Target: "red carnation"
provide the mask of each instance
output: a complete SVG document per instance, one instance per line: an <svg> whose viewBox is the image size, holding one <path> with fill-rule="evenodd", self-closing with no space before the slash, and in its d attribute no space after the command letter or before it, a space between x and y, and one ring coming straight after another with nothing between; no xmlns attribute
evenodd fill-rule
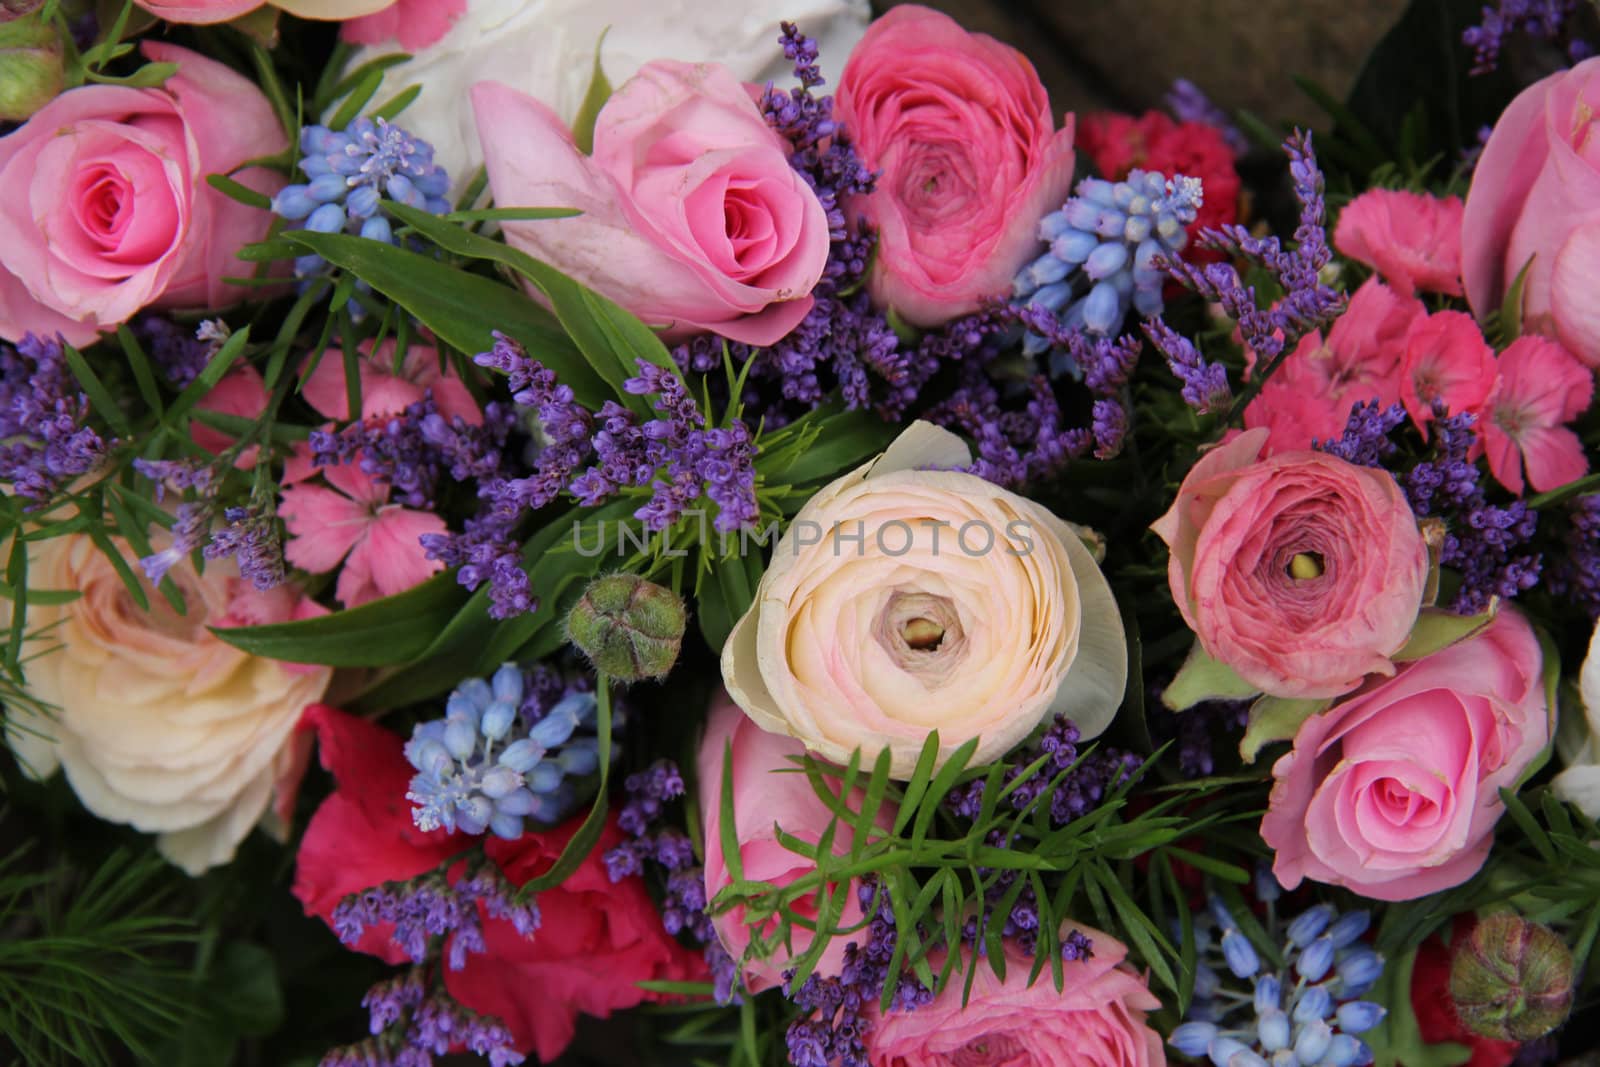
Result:
<svg viewBox="0 0 1600 1067"><path fill-rule="evenodd" d="M1241 183L1234 166L1234 155L1222 133L1212 126L1197 122L1179 123L1160 111L1147 111L1141 118L1109 111L1093 114L1081 119L1076 142L1106 179L1121 180L1134 168L1171 175L1179 173L1202 180L1205 198L1194 223L1187 227L1191 242L1201 230L1231 223L1237 220ZM1221 253L1197 250L1186 253L1190 259L1222 259Z"/></svg>
<svg viewBox="0 0 1600 1067"><path fill-rule="evenodd" d="M669 937L639 878L610 883L601 857L623 837L613 817L596 846L568 880L536 897L542 923L530 939L519 935L510 922L480 912L486 951L468 955L465 969L444 974L449 993L473 1011L499 1017L514 1034L518 1047L549 1063L571 1042L579 1012L600 1017L656 997L637 987L644 980L696 980L704 977L704 961ZM308 913L329 922L334 909L347 894L428 872L471 846L472 838L442 830L424 833L415 827L405 795L411 774L400 737L374 724L320 704L308 710L302 725L316 732L323 766L334 775L338 787L313 816L298 854L294 891ZM489 840L484 851L513 884L522 885L551 867L582 820L576 819L549 831L527 833L515 841ZM396 963L405 958L385 927L371 928L354 948Z"/></svg>

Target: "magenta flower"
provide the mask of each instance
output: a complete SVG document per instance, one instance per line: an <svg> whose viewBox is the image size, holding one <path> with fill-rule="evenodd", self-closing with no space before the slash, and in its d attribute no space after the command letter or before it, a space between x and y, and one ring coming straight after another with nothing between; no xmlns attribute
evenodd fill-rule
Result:
<svg viewBox="0 0 1600 1067"><path fill-rule="evenodd" d="M1520 495L1524 488L1524 475L1535 491L1547 491L1585 475L1589 467L1578 436L1564 425L1588 408L1594 387L1592 373L1560 344L1532 334L1513 342L1499 357L1496 381L1480 415L1481 434L1492 474L1504 487Z"/></svg>

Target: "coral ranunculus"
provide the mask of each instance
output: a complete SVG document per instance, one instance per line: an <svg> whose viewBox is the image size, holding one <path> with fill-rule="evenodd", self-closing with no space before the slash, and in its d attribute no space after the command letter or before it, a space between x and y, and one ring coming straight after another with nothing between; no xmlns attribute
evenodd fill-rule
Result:
<svg viewBox="0 0 1600 1067"><path fill-rule="evenodd" d="M1273 766L1275 783L1260 833L1276 853L1274 875L1289 890L1305 879L1342 886L1375 900L1413 900L1460 884L1477 872L1489 854L1495 824L1504 810L1499 790L1514 787L1521 773L1550 740L1552 724L1542 677L1542 654L1531 625L1512 609L1504 609L1483 632L1403 667L1391 678L1377 680L1299 726L1293 749Z"/></svg>
<svg viewBox="0 0 1600 1067"><path fill-rule="evenodd" d="M998 979L986 961L972 961L976 974L966 1001L963 981L952 981L932 1002L915 1010L876 1013L866 1040L869 1067L911 1067L915 1065L1021 1065L1092 1067L1164 1067L1166 1060L1162 1040L1146 1021L1147 1013L1161 1006L1144 981L1124 963L1128 949L1109 936L1087 928L1076 929L1090 940L1091 957L1062 963L1062 989L1058 992L1048 970L1030 985L1033 958L1007 943L1006 979Z"/></svg>
<svg viewBox="0 0 1600 1067"><path fill-rule="evenodd" d="M843 764L858 747L867 766L887 747L895 777L909 777L930 731L939 731L941 761L969 739L978 738L973 764L997 759L1053 714L1069 714L1085 737L1098 736L1120 707L1128 669L1122 626L1109 586L1079 532L1039 505L958 469L972 462L967 446L949 432L918 421L881 456L823 488L801 509L775 548L748 612L735 626L722 653L723 679L732 698L763 728L796 737L811 751Z"/></svg>
<svg viewBox="0 0 1600 1067"><path fill-rule="evenodd" d="M580 153L568 129L551 109L532 97L494 82L475 86L472 101L496 203L502 207L567 207L581 210L579 217L504 224L508 243L576 278L677 339L702 330L753 345L772 344L797 326L815 303L810 294L826 266L830 243L828 218L816 194L788 163L789 147L765 121L746 88L726 66L655 61L621 86L599 111L591 156Z"/></svg>
<svg viewBox="0 0 1600 1067"><path fill-rule="evenodd" d="M1420 610L1429 557L1414 514L1394 478L1385 471L1359 466L1320 452L1289 452L1258 460L1269 432L1256 428L1205 454L1182 482L1172 509L1152 527L1170 548L1169 583L1177 606L1207 654L1267 694L1293 698L1332 697L1355 689L1369 673L1392 674L1395 668L1389 657L1405 645Z"/></svg>
<svg viewBox="0 0 1600 1067"><path fill-rule="evenodd" d="M934 326L976 310L983 299L1008 294L1015 274L1038 251L1037 224L1045 214L1062 206L1069 192L1074 166L1072 117L1056 131L1046 93L1033 66L1020 52L985 35L969 33L948 16L915 4L893 8L873 24L852 54L839 83L834 108L868 167L880 173L876 191L848 206L877 230L878 242L869 283L874 299L917 326Z"/></svg>

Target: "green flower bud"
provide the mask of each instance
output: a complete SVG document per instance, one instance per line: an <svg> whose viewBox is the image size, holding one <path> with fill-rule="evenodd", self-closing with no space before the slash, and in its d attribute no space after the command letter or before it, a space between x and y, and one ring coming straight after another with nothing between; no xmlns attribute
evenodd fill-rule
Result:
<svg viewBox="0 0 1600 1067"><path fill-rule="evenodd" d="M672 591L626 572L594 579L570 613L567 622L569 639L589 657L596 670L619 681L630 682L665 676L676 661L686 627L686 612L681 598Z"/></svg>
<svg viewBox="0 0 1600 1067"><path fill-rule="evenodd" d="M64 87L64 60L61 42L55 29L36 16L12 10L12 0L4 0L6 6L0 10L0 121L24 122L56 97Z"/></svg>
<svg viewBox="0 0 1600 1067"><path fill-rule="evenodd" d="M1454 949L1450 978L1450 994L1461 1021L1476 1034L1498 1040L1529 1041L1550 1032L1567 1018L1573 1002L1574 959L1568 947L1548 928L1511 914L1495 914L1484 917Z"/></svg>

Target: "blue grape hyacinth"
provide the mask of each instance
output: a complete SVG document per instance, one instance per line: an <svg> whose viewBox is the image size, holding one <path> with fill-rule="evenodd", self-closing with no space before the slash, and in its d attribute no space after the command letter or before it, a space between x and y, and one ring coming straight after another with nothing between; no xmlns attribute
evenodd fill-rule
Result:
<svg viewBox="0 0 1600 1067"><path fill-rule="evenodd" d="M529 687L525 673L514 664L505 664L488 680L477 678L464 682L447 698L445 718L419 723L403 751L416 772L407 792L416 826L425 831L442 828L479 836L487 831L511 841L521 836L527 818L539 824L554 824L570 813L578 798L572 780L598 771L598 740L595 734L597 702L594 692L571 686L548 703Z"/></svg>
<svg viewBox="0 0 1600 1067"><path fill-rule="evenodd" d="M1381 1005L1361 999L1383 975L1384 959L1360 941L1371 920L1368 911L1339 912L1329 903L1314 905L1281 928L1269 906L1268 930L1281 943L1282 970L1270 969L1220 899L1211 897L1207 914L1196 919L1195 932L1200 959L1188 1019L1173 1031L1168 1042L1186 1056L1208 1059L1216 1067L1361 1067L1373 1061L1372 1051L1357 1035L1373 1029L1387 1013ZM1278 887L1273 882L1266 896L1275 896Z"/></svg>
<svg viewBox="0 0 1600 1067"><path fill-rule="evenodd" d="M1174 254L1186 245L1186 226L1194 221L1203 197L1201 180L1180 175L1171 176L1135 169L1119 183L1096 178L1084 179L1062 209L1045 216L1039 224L1039 238L1051 245L1047 252L1021 270L1014 281L1015 298L1056 313L1068 328L1100 336L1113 336L1131 308L1147 318L1161 312L1167 273L1152 264L1156 257ZM1024 350L1031 355L1046 351L1050 342L1035 333L1026 336Z"/></svg>
<svg viewBox="0 0 1600 1067"><path fill-rule="evenodd" d="M439 215L451 210L446 195L451 184L447 172L433 161L433 146L386 120L359 117L341 132L318 125L303 128L300 135L300 168L309 181L284 187L272 200L272 212L313 232L348 233L391 244L396 243L388 219L378 210L385 199ZM325 265L320 256L308 255L295 260L297 278L317 274Z"/></svg>

